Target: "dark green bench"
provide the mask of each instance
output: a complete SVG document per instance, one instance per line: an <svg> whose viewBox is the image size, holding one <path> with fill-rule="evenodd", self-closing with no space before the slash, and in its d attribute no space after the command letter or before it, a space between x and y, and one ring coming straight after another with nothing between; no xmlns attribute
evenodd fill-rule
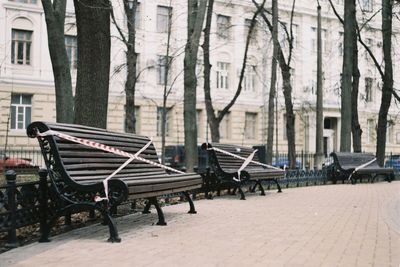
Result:
<svg viewBox="0 0 400 267"><path fill-rule="evenodd" d="M375 159L375 157L373 154L365 153L354 153L334 152L330 154L334 160L332 173L331 174L331 179L334 184L340 179L344 184L344 180L350 179L352 184L355 184L358 178L362 183L362 178L368 178L369 182L374 182L375 178L379 176L384 176L386 181L391 182L394 178L394 172L393 168L380 167Z"/></svg>
<svg viewBox="0 0 400 267"><path fill-rule="evenodd" d="M239 178L238 171L244 163L244 159L248 158L253 153L254 149L248 147L215 143L213 144L207 143L202 144L202 149L207 150L209 157L209 170L204 176L204 189L206 193L213 191L219 191L225 189L233 190L233 192L239 191L242 200L246 198L241 187L246 184L251 184L249 191L254 192L258 185L262 195L265 195L262 183L265 179L276 183L279 193L281 190L278 180L284 177L285 171L278 168L271 168L251 162L242 170ZM259 162L257 152L253 158L253 162ZM220 151L225 151L231 154L241 157L242 158L238 158Z"/></svg>
<svg viewBox="0 0 400 267"><path fill-rule="evenodd" d="M129 153L134 154L143 148L151 140L147 137L139 135L111 132L101 129L78 125L37 122L33 122L27 129L27 136L38 139L51 182L51 192L52 196L56 195L57 201L49 201L46 213L50 218L44 218L45 224L42 233L41 241L47 241L50 230L57 218L77 210L99 210L109 227L110 235L109 241L114 242L120 241L115 223L111 216L112 211L115 211L117 206L126 200L147 199L148 203L144 211L148 211L150 205L154 205L158 214L158 225L166 225L164 216L156 197L168 194L182 194L188 199L190 206L190 213L196 213L188 191L202 187L202 179L200 175L193 173L178 173L170 174L164 169L155 165L159 162L155 148L152 143L142 152L138 156L156 164L151 164L135 159L108 181L109 199L96 202L95 198L106 196L103 181L129 159L128 158L71 141L57 135L38 136L38 132L43 133L50 130L99 143Z"/></svg>

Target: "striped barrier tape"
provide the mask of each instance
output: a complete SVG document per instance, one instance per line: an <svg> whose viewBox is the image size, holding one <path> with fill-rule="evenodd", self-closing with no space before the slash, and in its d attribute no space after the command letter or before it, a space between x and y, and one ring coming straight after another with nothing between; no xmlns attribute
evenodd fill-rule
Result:
<svg viewBox="0 0 400 267"><path fill-rule="evenodd" d="M234 154L224 150L218 148L212 147L211 148L207 148L207 150L214 150L222 153L233 157L236 158L246 161L249 158L245 158ZM262 163L255 161L252 160L253 157L251 157L251 159L247 165L246 166L250 163L251 163L262 166L268 168L270 168L278 170L283 170L277 167ZM255 154L254 151L253 153ZM255 151L257 151L256 149Z"/></svg>
<svg viewBox="0 0 400 267"><path fill-rule="evenodd" d="M106 178L103 181L105 192L105 199L98 196L95 197L95 201L108 200L108 180L114 176L131 162L135 159L146 163L155 166L180 174L184 174L185 173L180 171L164 165L146 159L139 156L139 154L143 152L152 142L151 140L142 148L134 154L132 154L116 148L86 139L76 137L52 130L48 130L48 131L41 133L38 130L36 133L36 137L56 136L63 139L86 146L90 147L128 158L128 160L124 163L116 170Z"/></svg>
<svg viewBox="0 0 400 267"><path fill-rule="evenodd" d="M351 180L351 177L359 170L364 168L372 163L378 159L376 158L375 158L370 161L355 168L353 172L352 172L348 178L348 180Z"/></svg>

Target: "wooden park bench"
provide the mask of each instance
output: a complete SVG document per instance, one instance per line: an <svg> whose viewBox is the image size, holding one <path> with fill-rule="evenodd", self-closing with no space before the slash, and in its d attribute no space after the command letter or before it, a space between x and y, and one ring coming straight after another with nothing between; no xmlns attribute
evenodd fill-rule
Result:
<svg viewBox="0 0 400 267"><path fill-rule="evenodd" d="M222 144L215 144L203 143L202 149L207 150L209 155L209 169L206 174L203 174L204 178L204 190L206 191L206 195L212 191L219 191L225 189L234 190L231 192L235 193L237 189L241 195L241 199L244 200L245 196L241 187L246 184L250 183L254 184L249 189L250 192L255 192L257 185L261 191L261 195L265 195L265 192L262 183L265 179L276 183L279 192L281 192L281 188L278 182L278 179L283 178L285 173L284 170L263 164L259 162L257 154L254 155L253 159L244 169L240 171L240 176L238 172L247 158L255 151L252 148L241 146Z"/></svg>
<svg viewBox="0 0 400 267"><path fill-rule="evenodd" d="M368 178L369 182L374 182L374 179L378 176L384 176L386 181L391 182L394 178L394 172L393 168L380 167L377 162L375 157L373 154L365 153L342 153L332 152L330 155L334 158L333 169L331 173L331 179L334 184L340 179L344 184L344 180L350 179L352 184L355 184L357 179L360 179L360 182L362 182L362 178Z"/></svg>
<svg viewBox="0 0 400 267"><path fill-rule="evenodd" d="M58 217L80 210L98 210L109 227L110 235L109 242L120 242L116 226L111 215L118 205L128 200L143 199L148 200L145 211L149 210L150 206L154 205L158 214L158 225L165 225L165 219L157 200L158 196L178 193L186 197L190 205L190 213L196 213L188 191L202 187L202 179L200 175L193 173L177 173L169 174L159 163L155 147L148 137L134 134L116 133L101 129L78 125L37 122L32 122L26 131L29 137L38 139L52 185L48 194L49 202L46 214L51 215L49 219L45 218L45 226L42 232L42 241L48 241L48 236L53 225ZM107 178L107 189L103 181ZM114 176L110 179L112 172Z"/></svg>

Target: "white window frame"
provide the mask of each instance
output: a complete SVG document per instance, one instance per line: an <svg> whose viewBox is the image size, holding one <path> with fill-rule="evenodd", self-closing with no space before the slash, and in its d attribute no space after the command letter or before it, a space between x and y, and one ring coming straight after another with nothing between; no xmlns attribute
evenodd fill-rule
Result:
<svg viewBox="0 0 400 267"><path fill-rule="evenodd" d="M11 97L10 123L10 129L13 130L25 130L29 123L30 124L32 117L32 95L28 94L12 94ZM24 98L28 98L29 99L28 103L24 103ZM28 116L28 112L30 113Z"/></svg>
<svg viewBox="0 0 400 267"><path fill-rule="evenodd" d="M17 65L31 65L32 47L32 39L33 31L17 29L12 28L12 33L11 56L11 63ZM20 55L21 52L22 54L22 59L19 59ZM22 38L20 38L19 34L22 34ZM22 49L22 51L19 50L20 46Z"/></svg>
<svg viewBox="0 0 400 267"><path fill-rule="evenodd" d="M246 68L243 83L243 87L244 91L249 92L255 92L256 90L256 66L254 65L248 65Z"/></svg>
<svg viewBox="0 0 400 267"><path fill-rule="evenodd" d="M216 88L219 89L229 89L230 82L229 81L230 77L229 72L230 67L230 63L226 62L219 61L218 63L217 61L216 80L217 85Z"/></svg>
<svg viewBox="0 0 400 267"><path fill-rule="evenodd" d="M172 17L172 7L158 5L157 8L157 22L156 24L158 33L166 33L168 32L169 24L171 23L170 18L170 13Z"/></svg>
<svg viewBox="0 0 400 267"><path fill-rule="evenodd" d="M219 39L227 40L231 38L230 27L231 29L231 17L229 16L219 14L218 16L217 14L217 35Z"/></svg>
<svg viewBox="0 0 400 267"><path fill-rule="evenodd" d="M370 77L365 77L364 81L365 85L365 101L368 102L373 102L373 83L374 79Z"/></svg>
<svg viewBox="0 0 400 267"><path fill-rule="evenodd" d="M167 56L163 55L158 55L157 60L157 83L160 85L165 85L165 75L167 75L167 85L169 85L171 81L171 69L172 63L171 65L172 59L172 57L167 58ZM167 69L167 64L168 66L168 73L166 73Z"/></svg>

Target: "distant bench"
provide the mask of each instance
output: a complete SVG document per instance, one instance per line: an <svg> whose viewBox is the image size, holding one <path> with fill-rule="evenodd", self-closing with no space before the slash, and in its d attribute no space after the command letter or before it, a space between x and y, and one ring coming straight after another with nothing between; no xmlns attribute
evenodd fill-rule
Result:
<svg viewBox="0 0 400 267"><path fill-rule="evenodd" d="M332 177L332 182L335 183L339 180L342 180L342 182L350 177L352 184L356 183L356 179L360 179L360 183L365 176L369 181L374 182L375 177L382 175L384 176L386 181L391 182L394 178L394 172L393 168L380 167L375 159L375 157L373 154L363 153L340 153L334 152L330 154L334 158Z"/></svg>
<svg viewBox="0 0 400 267"><path fill-rule="evenodd" d="M238 171L244 163L244 159L248 158L252 154L254 150L248 147L215 143L214 144L204 143L202 145L202 149L207 150L209 155L209 170L204 176L204 185L206 194L211 191L218 191L224 189L231 189L235 193L237 189L241 195L241 199L245 199L245 195L241 187L248 183L253 183L253 187L250 187L250 191L253 193L258 185L262 195L266 195L265 194L261 181L268 180L275 182L280 193L281 189L278 180L284 177L285 171L278 168L270 168L254 163L255 162L259 162L257 153L254 155L253 162L251 162L240 172L240 176L238 175ZM234 156L228 154L230 154L236 155Z"/></svg>
<svg viewBox="0 0 400 267"><path fill-rule="evenodd" d="M42 233L41 241L47 241L51 228L57 218L77 210L99 210L109 227L110 235L109 242L120 242L116 226L111 216L111 212L120 204L128 199L147 199L148 201L145 211L149 211L150 205L154 205L158 214L158 225L165 225L164 215L157 201L157 196L176 193L184 194L190 205L190 213L196 213L193 203L189 195L188 191L202 187L202 179L200 175L193 173L180 173L168 174L164 168L156 166L159 162L155 148L148 137L133 134L115 133L101 129L78 125L37 122L33 122L27 129L28 137L38 138L43 156L45 161L52 186L51 192L55 193L58 200L50 203L45 214L51 214L50 218L45 218L46 224ZM129 159L126 157L82 144L66 139L61 135L54 134L55 132L68 135L77 138L85 139L91 145L95 142L104 145L132 154L142 150L138 156L150 162L151 164L135 159L129 163L112 177L108 182L108 199L96 202L94 198L105 197L105 187L102 181L115 171ZM46 131L49 135L42 135ZM147 143L147 148L143 149Z"/></svg>

